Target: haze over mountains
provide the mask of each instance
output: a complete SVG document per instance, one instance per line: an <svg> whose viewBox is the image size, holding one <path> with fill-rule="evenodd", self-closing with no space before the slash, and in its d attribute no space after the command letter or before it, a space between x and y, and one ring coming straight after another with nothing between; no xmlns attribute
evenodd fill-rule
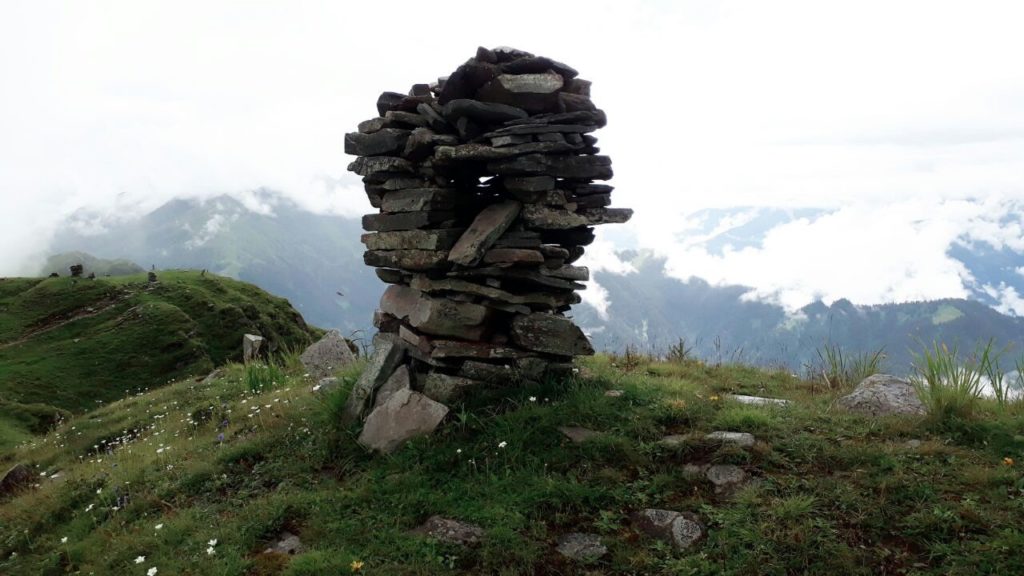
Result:
<svg viewBox="0 0 1024 576"><path fill-rule="evenodd" d="M795 371L817 359L816 348L832 342L853 353L885 349L891 371L909 370L911 349L934 339L969 346L992 337L1000 346L1022 341L1024 320L996 311L1013 312L1012 296L1024 291L1024 253L1006 244L998 246L967 237L952 246L947 255L963 265L971 280L969 298L864 306L841 299L827 305L819 300L789 310L747 286L713 284L695 277L684 281L665 273L666 259L645 250L624 250L592 257L595 272L583 304L572 311L599 349L622 351L627 345L660 353L683 337L705 359L783 365ZM273 191L258 191L261 208L251 209L230 195L208 200L174 200L141 217L122 219L79 210L51 243L51 253L80 251L104 258L124 258L145 267L205 269L254 283L275 294L288 298L310 323L360 337L360 331L372 330L371 317L384 286L363 263L360 222L351 218L310 213ZM746 209L704 211L694 216L691 233L708 253L726 254L762 246L767 235L787 224L815 221L830 213L824 210Z"/></svg>

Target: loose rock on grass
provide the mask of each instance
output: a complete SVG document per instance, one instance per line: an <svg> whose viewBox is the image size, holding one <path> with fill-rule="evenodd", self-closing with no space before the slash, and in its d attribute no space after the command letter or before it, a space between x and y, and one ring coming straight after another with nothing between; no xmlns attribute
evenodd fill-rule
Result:
<svg viewBox="0 0 1024 576"><path fill-rule="evenodd" d="M645 509L634 514L634 525L638 531L650 536L669 542L678 550L687 550L699 541L705 534L705 527L698 517L692 513L658 509Z"/></svg>
<svg viewBox="0 0 1024 576"><path fill-rule="evenodd" d="M606 547L602 544L599 536L594 534L578 533L571 533L563 536L560 540L556 549L562 556L579 561L594 561L605 555L608 551Z"/></svg>
<svg viewBox="0 0 1024 576"><path fill-rule="evenodd" d="M429 518L424 524L413 530L413 533L425 535L445 543L467 546L478 544L484 538L484 530L479 526L466 522L450 519L436 515Z"/></svg>

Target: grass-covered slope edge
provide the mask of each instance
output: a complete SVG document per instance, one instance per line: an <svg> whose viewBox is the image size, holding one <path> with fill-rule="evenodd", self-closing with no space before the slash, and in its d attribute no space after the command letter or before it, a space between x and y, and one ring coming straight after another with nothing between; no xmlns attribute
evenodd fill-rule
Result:
<svg viewBox="0 0 1024 576"><path fill-rule="evenodd" d="M208 372L215 366L240 358L242 335L247 332L263 334L272 348L299 348L311 342L320 331L307 325L287 300L275 297L252 285L219 276L190 271L160 271L157 283L148 283L146 274L106 278L9 278L0 280L0 399L0 421L18 420L4 404L43 405L70 411L82 411L138 391L157 387L185 376ZM0 450L5 436L0 428Z"/></svg>
<svg viewBox="0 0 1024 576"><path fill-rule="evenodd" d="M229 367L221 378L205 385L189 379L108 405L71 421L17 456L38 474L40 486L0 506L0 572L14 574L90 573L224 575L305 575L362 573L396 575L457 574L1015 574L1024 571L1024 478L1018 463L1024 456L1020 414L982 403L978 419L953 433L935 428L925 416L872 418L834 409L835 392L785 374L740 366L641 362L624 371L600 356L582 366L580 378L509 391L453 408L449 421L437 434L411 442L390 457L367 454L355 443L352 430L338 427L334 409L345 401L346 386L324 399L311 392L314 383L294 367L276 386L253 393L242 366ZM629 515L645 507L694 512L707 526L707 537L690 551L679 551L637 532ZM486 535L477 547L442 544L412 531L434 514L479 524ZM705 479L684 473L685 463L739 465L751 480L732 495L718 494ZM609 554L589 564L566 560L555 549L560 537L573 531L598 534ZM716 430L750 432L758 442L750 449L708 443L702 436ZM262 553L286 531L299 535L307 551L294 557ZM729 399L729 392L790 399L786 408L742 405ZM602 437L575 445L558 431L559 426L583 426L603 433ZM658 441L672 433L686 440L667 447ZM359 373L356 366L340 376L349 385Z"/></svg>

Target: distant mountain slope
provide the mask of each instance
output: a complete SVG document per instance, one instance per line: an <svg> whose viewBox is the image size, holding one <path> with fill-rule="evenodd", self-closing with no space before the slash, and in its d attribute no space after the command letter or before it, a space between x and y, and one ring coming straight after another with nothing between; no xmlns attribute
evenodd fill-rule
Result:
<svg viewBox="0 0 1024 576"><path fill-rule="evenodd" d="M99 258L80 251L74 251L51 255L38 272L40 276L47 276L54 272L62 276L70 275L70 266L78 264L83 265L83 275L87 276L91 273L97 276L121 276L140 273L145 270L136 263L123 259L109 259Z"/></svg>
<svg viewBox="0 0 1024 576"><path fill-rule="evenodd" d="M638 271L626 275L598 272L593 277L607 293L607 318L585 303L572 312L590 331L599 349L621 351L628 343L660 353L681 336L696 346L695 351L707 358L784 365L796 371L817 358L814 350L829 341L856 352L885 347L893 371L907 371L918 342L935 338L969 344L992 337L1002 344L1023 341L1022 320L1001 314L984 304L998 306L1007 299L989 297L985 291L1019 277L1018 268L1024 268L1024 256L1004 246L994 253L983 241L963 239L955 255L975 274L974 299L909 303L864 307L840 299L829 307L818 301L791 315L773 303L746 297L750 287L713 285L697 278L684 282L664 275L664 261L645 251L624 254ZM367 329L384 286L362 261L361 226L357 219L313 214L274 193L262 192L263 209L251 210L234 198L222 197L206 201L176 200L137 220L107 221L85 213L78 215L53 242L53 251L83 250L107 258L128 258L144 266L205 268L258 284L266 290L289 298L311 323L348 332ZM813 220L829 215L828 211L741 208L697 212L686 222L686 242L715 254L760 246L769 230L799 219Z"/></svg>
<svg viewBox="0 0 1024 576"><path fill-rule="evenodd" d="M208 269L216 273L256 284L269 292L289 299L309 322L319 326L339 329L347 335L371 327L372 314L384 287L362 260L361 227L359 220L309 213L277 194L265 193L259 196L268 209L259 211L250 210L234 198L223 196L203 202L194 200L175 200L140 218L131 220L110 220L86 212L78 213L51 244L51 252L82 251L105 258L126 258L144 267Z"/></svg>
<svg viewBox="0 0 1024 576"><path fill-rule="evenodd" d="M764 365L783 365L795 370L817 361L816 349L830 342L850 352L866 352L885 348L888 369L898 372L909 372L914 352L933 340L970 346L993 337L999 347L1012 346L1012 352L1019 355L1024 337L1024 319L1004 315L979 302L956 299L859 307L844 299L827 306L819 300L790 315L778 305L743 298L750 288L739 286L713 286L697 278L684 282L664 275L664 259L633 253L628 255L637 272L626 274L599 272L594 278L608 293L609 306L603 316L594 307L580 306L575 311L576 320L591 334L598 348L621 350L630 343L644 350L663 351L683 337L699 356L717 361L739 360Z"/></svg>
<svg viewBox="0 0 1024 576"><path fill-rule="evenodd" d="M145 274L106 279L18 278L0 280L0 399L18 406L0 404L0 418L11 422L14 409L23 415L35 403L76 412L139 390L157 387L182 376L205 373L217 365L239 357L243 333L260 332L275 346L298 347L310 342L317 334L286 300L272 296L250 284L199 272L161 271L158 284L149 284Z"/></svg>

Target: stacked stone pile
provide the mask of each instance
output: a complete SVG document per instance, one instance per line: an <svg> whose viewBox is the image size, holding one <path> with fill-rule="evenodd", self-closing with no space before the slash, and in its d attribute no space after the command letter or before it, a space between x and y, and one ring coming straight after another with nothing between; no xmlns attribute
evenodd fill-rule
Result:
<svg viewBox="0 0 1024 576"><path fill-rule="evenodd" d="M345 153L359 156L348 168L362 177L369 200L379 213L363 216L365 263L376 268L378 277L388 284L375 317L377 354L351 398L347 416L361 419L387 401L386 381L393 390L407 387L443 404L480 385L509 385L569 371L574 356L594 353L584 333L563 314L581 300L576 292L590 276L587 268L574 265L594 238L592 225L627 222L633 211L610 207L612 187L603 183L613 176L609 157L600 155L593 132L606 124L606 116L589 99L590 84L565 64L517 50L479 48L475 57L435 84L414 84L407 95L385 91L376 102L379 116L366 121L345 137Z"/></svg>

